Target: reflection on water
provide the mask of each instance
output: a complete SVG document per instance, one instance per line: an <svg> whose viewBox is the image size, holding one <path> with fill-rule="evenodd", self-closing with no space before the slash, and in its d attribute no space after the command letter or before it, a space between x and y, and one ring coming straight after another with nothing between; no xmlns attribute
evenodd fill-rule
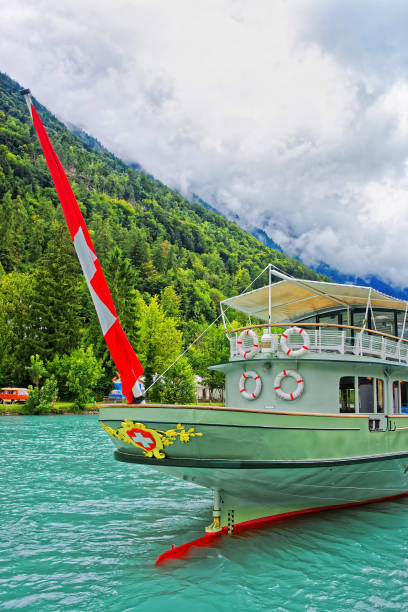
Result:
<svg viewBox="0 0 408 612"><path fill-rule="evenodd" d="M201 536L210 519L211 494L206 490L155 471L151 467L119 463L113 460L113 447L94 416L4 417L0 419L0 609L55 610L163 611L168 612L227 610L264 611L408 610L408 499L306 516L232 538L220 538L218 547L195 550L188 561L177 561L158 568L154 567L155 559L173 544L180 544Z"/></svg>

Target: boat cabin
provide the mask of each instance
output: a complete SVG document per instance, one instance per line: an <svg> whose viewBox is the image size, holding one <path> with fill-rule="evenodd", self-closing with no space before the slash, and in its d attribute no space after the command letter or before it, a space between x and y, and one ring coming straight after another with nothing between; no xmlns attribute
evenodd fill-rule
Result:
<svg viewBox="0 0 408 612"><path fill-rule="evenodd" d="M230 345L230 362L212 366L226 373L226 406L262 408L266 410L346 415L357 414L372 415L370 426L373 430L382 429L385 415L408 414L408 339L407 302L387 295L372 288L292 278L270 269L270 273L279 277L280 281L223 301L221 306L225 329ZM248 325L232 329L228 321L230 308L248 316Z"/></svg>

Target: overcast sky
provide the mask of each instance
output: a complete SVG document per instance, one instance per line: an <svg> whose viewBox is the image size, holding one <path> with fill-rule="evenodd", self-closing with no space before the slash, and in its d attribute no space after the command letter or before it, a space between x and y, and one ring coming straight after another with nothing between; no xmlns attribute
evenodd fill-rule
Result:
<svg viewBox="0 0 408 612"><path fill-rule="evenodd" d="M307 265L325 262L345 273L377 276L398 286L408 286L408 1L400 0L49 0L0 0L0 69L21 83L54 113L86 130L126 161L137 161L151 174L187 195L194 193L228 215L238 214L243 225L261 227L291 255L298 255Z"/></svg>

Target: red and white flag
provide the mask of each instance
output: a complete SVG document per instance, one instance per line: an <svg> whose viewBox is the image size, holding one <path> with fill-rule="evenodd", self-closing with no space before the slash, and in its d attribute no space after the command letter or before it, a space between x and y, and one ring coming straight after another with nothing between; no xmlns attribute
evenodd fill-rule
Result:
<svg viewBox="0 0 408 612"><path fill-rule="evenodd" d="M89 233L74 194L63 168L53 148L43 125L32 103L30 107L34 125L42 147L47 164L63 210L67 223L99 320L105 340L111 355L120 375L123 392L129 402L140 394L137 382L144 370L120 324L107 283L93 246Z"/></svg>

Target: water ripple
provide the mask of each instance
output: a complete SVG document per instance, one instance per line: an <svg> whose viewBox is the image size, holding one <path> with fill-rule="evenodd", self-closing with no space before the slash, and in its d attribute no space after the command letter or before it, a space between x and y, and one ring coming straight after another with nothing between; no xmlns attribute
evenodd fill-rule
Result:
<svg viewBox="0 0 408 612"><path fill-rule="evenodd" d="M158 555L170 547L201 536L210 518L210 493L204 489L156 471L148 466L137 466L113 461L113 446L93 415L55 417L5 417L0 420L0 493L1 512L0 541L0 608L28 610L147 611L182 612L191 608L194 612L229 611L320 612L337 611L408 610L408 499L302 517L247 534L221 539L217 548L196 549L188 562L178 561L156 569L153 564Z"/></svg>

